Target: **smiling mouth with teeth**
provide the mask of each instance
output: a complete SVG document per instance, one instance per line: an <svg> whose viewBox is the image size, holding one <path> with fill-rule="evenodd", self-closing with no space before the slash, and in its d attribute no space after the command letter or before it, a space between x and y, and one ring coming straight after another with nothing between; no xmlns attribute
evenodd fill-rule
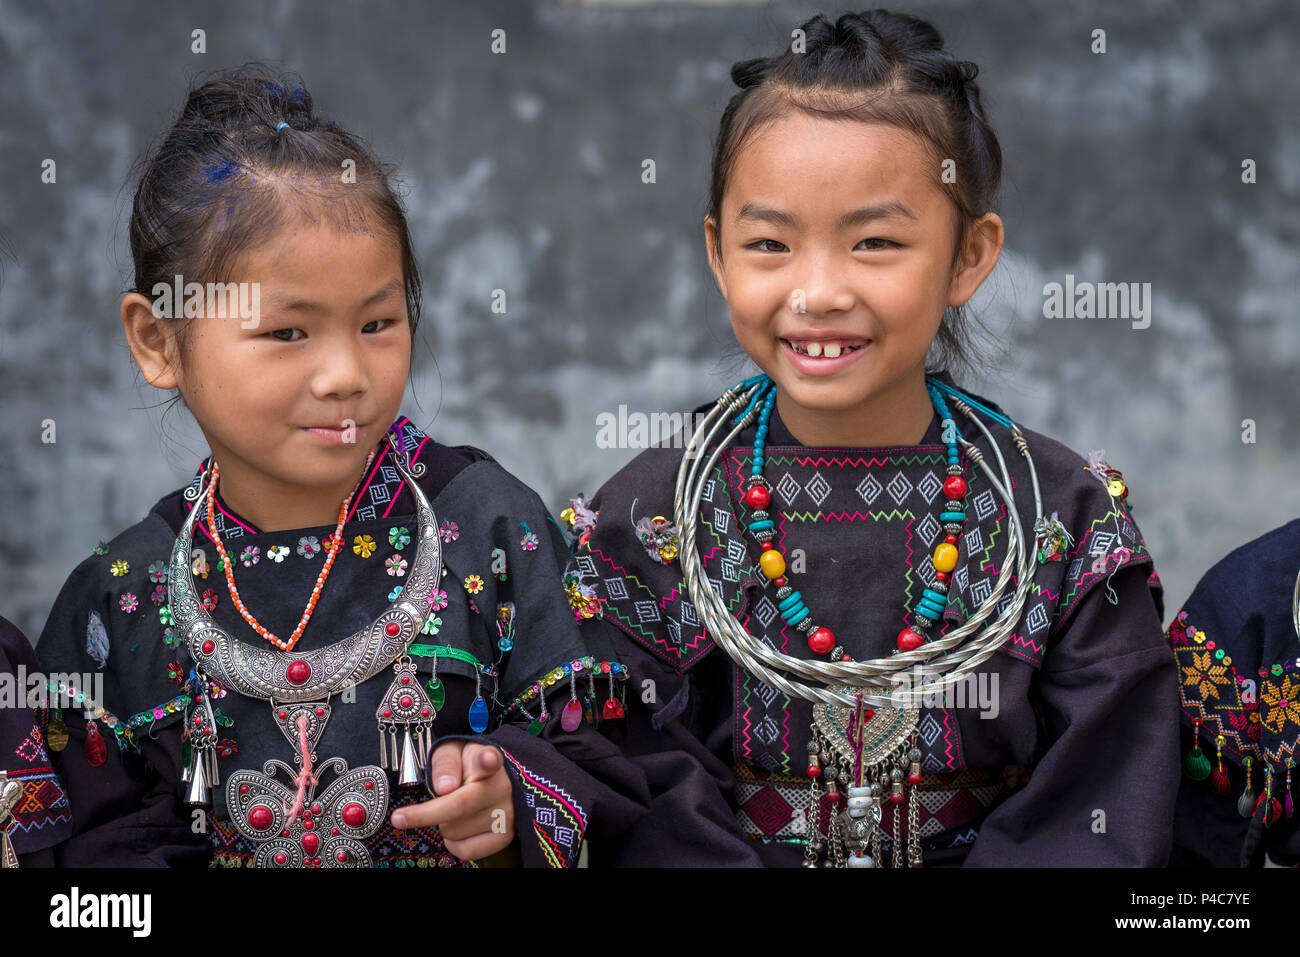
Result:
<svg viewBox="0 0 1300 957"><path fill-rule="evenodd" d="M791 340L785 340L796 353L807 356L833 359L863 348L865 344L848 344L836 341L823 342L819 341L798 342Z"/></svg>

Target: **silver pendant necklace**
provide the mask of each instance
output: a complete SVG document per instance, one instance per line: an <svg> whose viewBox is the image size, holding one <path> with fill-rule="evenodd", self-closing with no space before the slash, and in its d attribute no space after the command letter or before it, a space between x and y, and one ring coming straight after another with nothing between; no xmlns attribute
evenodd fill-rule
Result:
<svg viewBox="0 0 1300 957"><path fill-rule="evenodd" d="M278 651L239 642L211 618L196 594L190 567L193 527L205 497L215 495L216 480L208 482L209 468L196 489L183 493L195 504L176 539L171 552L168 601L178 641L188 649L197 679L185 724L193 755L182 780L188 785L186 804L210 807L209 788L218 784L216 756L217 726L207 688L209 680L270 703L273 719L294 750L296 768L272 758L261 771L239 770L226 783L226 802L232 824L257 847L253 863L257 867L369 867L372 861L364 843L388 817L389 787L385 767L399 771L399 784L420 784L426 774L436 709L416 679L415 667L405 652L429 617L442 572L441 543L433 510L417 480L425 471L425 465L411 462L401 434L386 433L393 462L417 501L417 548L402 592L372 624L323 648L307 651ZM375 714L380 738L380 765L351 769L340 756L317 763L315 749L331 715L330 696L365 681L392 665L395 675ZM332 769L335 779L317 796L320 772ZM289 780L287 785L275 779L281 771Z"/></svg>

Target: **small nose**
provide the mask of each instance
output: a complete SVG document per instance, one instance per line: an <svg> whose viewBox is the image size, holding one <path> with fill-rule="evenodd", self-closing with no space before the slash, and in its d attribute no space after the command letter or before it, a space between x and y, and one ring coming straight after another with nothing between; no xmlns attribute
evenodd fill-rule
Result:
<svg viewBox="0 0 1300 957"><path fill-rule="evenodd" d="M355 347L334 342L329 347L312 379L312 393L318 399L350 397L364 391L368 385L366 370Z"/></svg>
<svg viewBox="0 0 1300 957"><path fill-rule="evenodd" d="M791 306L794 311L801 311L815 316L833 312L851 310L855 302L855 296L842 270L826 255L817 255L810 259L803 286L791 295Z"/></svg>

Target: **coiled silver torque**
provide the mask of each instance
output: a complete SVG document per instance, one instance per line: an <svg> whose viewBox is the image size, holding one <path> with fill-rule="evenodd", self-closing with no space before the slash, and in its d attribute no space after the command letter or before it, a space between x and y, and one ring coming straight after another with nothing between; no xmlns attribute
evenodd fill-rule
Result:
<svg viewBox="0 0 1300 957"><path fill-rule="evenodd" d="M969 405L954 396L953 404L983 432L998 461L1002 477L999 482L980 449L959 434L958 439L969 459L977 464L1006 507L1012 527L1000 575L989 597L960 626L912 651L864 661L832 662L804 659L782 654L755 639L731 614L722 599L706 582L696 543L699 506L705 484L722 453L758 414L754 399L761 385L728 388L692 434L678 471L674 502L674 518L681 537L680 561L686 589L710 636L732 659L762 681L786 694L829 705L856 706L857 696L832 690L825 685L862 689L862 702L873 707L897 706L888 696L901 682L895 677L907 673L925 681L927 691L937 694L963 680L1000 647L1018 623L1032 585L1037 547L1027 549L1006 463L991 434ZM1035 501L1035 528L1042 526L1042 501L1036 472L1024 436L1012 425L1013 442L1028 464ZM1017 572L1018 585L1006 610L986 625L1009 585L1012 568ZM749 409L710 453L706 453L729 420ZM797 679L816 681L815 686Z"/></svg>

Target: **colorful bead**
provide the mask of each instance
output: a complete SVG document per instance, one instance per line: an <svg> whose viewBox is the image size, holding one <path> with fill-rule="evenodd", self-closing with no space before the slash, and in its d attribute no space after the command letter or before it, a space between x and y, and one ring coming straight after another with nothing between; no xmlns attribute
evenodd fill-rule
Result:
<svg viewBox="0 0 1300 957"><path fill-rule="evenodd" d="M818 627L808 636L808 645L815 654L826 654L834 648L836 640L834 635L828 628Z"/></svg>
<svg viewBox="0 0 1300 957"><path fill-rule="evenodd" d="M951 572L956 568L958 557L958 550L954 545L946 542L936 546L933 557L933 563L936 570L942 572Z"/></svg>
<svg viewBox="0 0 1300 957"><path fill-rule="evenodd" d="M763 552L760 558L760 566L763 573L768 579L774 579L783 576L786 570L786 563L779 551L772 549Z"/></svg>
<svg viewBox="0 0 1300 957"><path fill-rule="evenodd" d="M924 640L922 636L918 634L910 628L906 628L901 631L897 637L897 646L902 651L911 651L923 644Z"/></svg>

